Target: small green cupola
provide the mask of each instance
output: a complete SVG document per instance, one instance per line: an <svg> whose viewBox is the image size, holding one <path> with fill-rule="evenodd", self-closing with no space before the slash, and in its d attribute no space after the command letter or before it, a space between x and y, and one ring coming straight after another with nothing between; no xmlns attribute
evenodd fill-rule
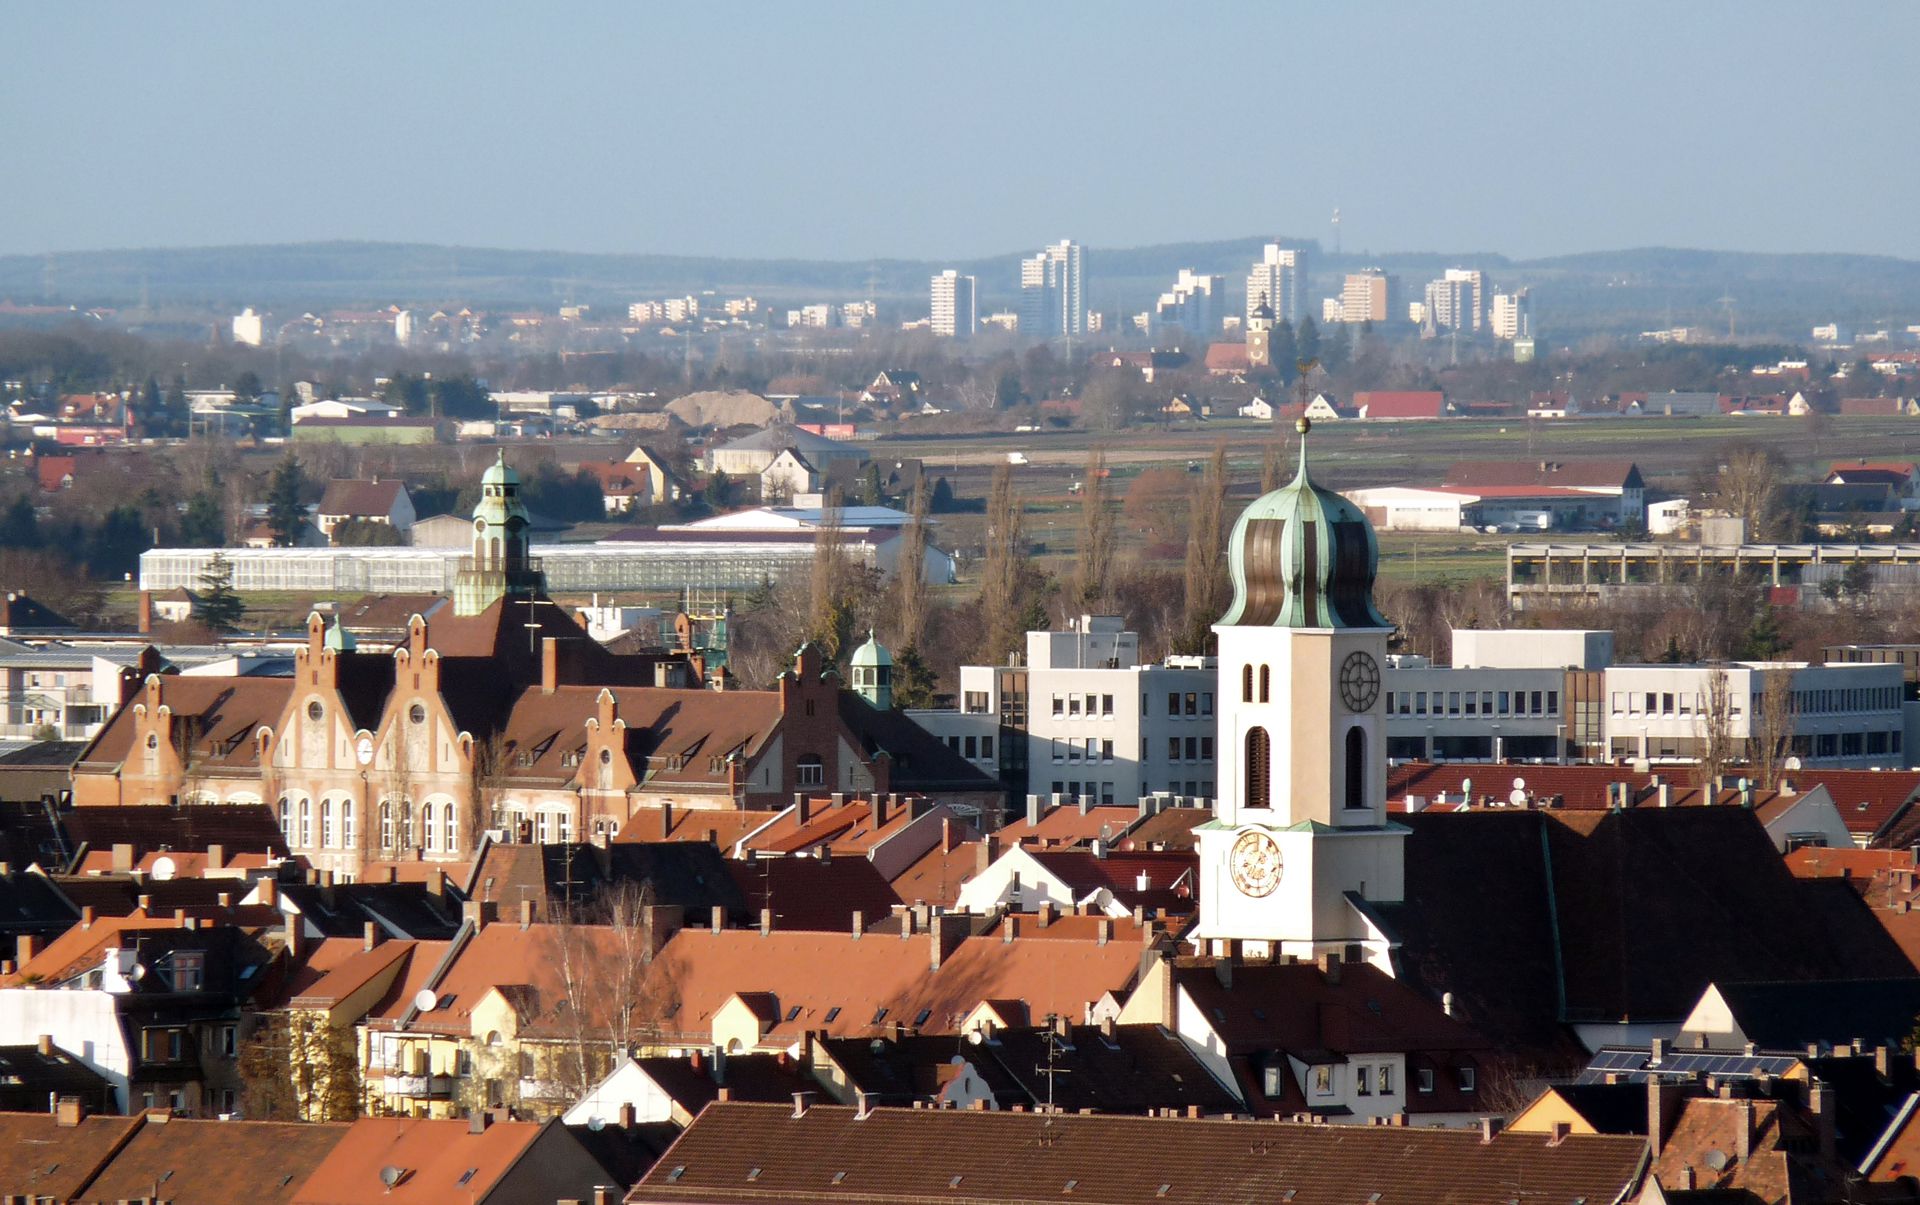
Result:
<svg viewBox="0 0 1920 1205"><path fill-rule="evenodd" d="M1265 626L1301 629L1379 629L1393 626L1376 610L1372 593L1378 567L1378 548L1373 528L1361 509L1343 495L1314 484L1308 473L1306 439L1311 424L1303 416L1295 425L1302 438L1298 473L1291 482L1257 499L1241 514L1231 533L1227 557L1235 596L1221 626Z"/></svg>
<svg viewBox="0 0 1920 1205"><path fill-rule="evenodd" d="M889 710L893 707L893 660L889 651L879 643L870 629L869 639L855 650L849 662L853 689L876 709Z"/></svg>
<svg viewBox="0 0 1920 1205"><path fill-rule="evenodd" d="M324 636L324 648L337 653L350 653L356 650L356 642L354 636L342 626L337 613L330 620Z"/></svg>
<svg viewBox="0 0 1920 1205"><path fill-rule="evenodd" d="M455 584L455 615L476 616L504 596L529 597L544 591L544 580L531 556L529 516L521 497L518 474L507 465L502 450L494 463L485 470L481 482L481 496L472 513L471 555L464 557Z"/></svg>

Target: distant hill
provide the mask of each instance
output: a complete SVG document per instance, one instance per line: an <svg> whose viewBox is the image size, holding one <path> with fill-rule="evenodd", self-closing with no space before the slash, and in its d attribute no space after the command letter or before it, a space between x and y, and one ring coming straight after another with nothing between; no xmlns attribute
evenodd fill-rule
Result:
<svg viewBox="0 0 1920 1205"><path fill-rule="evenodd" d="M155 305L306 307L434 303L550 308L563 301L614 307L633 300L713 290L724 295L752 294L777 304L876 295L909 312L925 298L928 277L948 266L979 277L983 309L1013 303L1021 251L976 259L843 261L603 254L357 242L71 252L54 255L0 257L0 300L126 306L146 297ZM1902 326L1920 320L1920 263L1888 257L1840 254L1786 255L1641 247L1515 262L1495 253L1425 252L1335 256L1304 239L1312 250L1310 296L1331 295L1344 272L1375 264L1401 276L1410 297L1445 266L1472 266L1488 271L1500 288L1534 285L1536 318L1541 328L1563 333L1725 323L1719 297L1731 294L1741 327L1798 332L1813 320ZM1145 308L1182 267L1225 275L1230 297L1268 236L1086 251L1089 305L1126 314Z"/></svg>

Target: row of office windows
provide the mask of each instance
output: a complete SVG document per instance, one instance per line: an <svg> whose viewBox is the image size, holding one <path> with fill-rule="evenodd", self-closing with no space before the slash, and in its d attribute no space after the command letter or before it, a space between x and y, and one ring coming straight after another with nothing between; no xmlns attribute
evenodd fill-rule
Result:
<svg viewBox="0 0 1920 1205"><path fill-rule="evenodd" d="M1560 714L1560 692L1555 690L1512 691L1395 691L1385 692L1387 715L1418 716L1527 716L1550 717Z"/></svg>
<svg viewBox="0 0 1920 1205"><path fill-rule="evenodd" d="M970 760L990 760L994 758L995 738L991 736L955 736L946 737L946 743L951 750Z"/></svg>

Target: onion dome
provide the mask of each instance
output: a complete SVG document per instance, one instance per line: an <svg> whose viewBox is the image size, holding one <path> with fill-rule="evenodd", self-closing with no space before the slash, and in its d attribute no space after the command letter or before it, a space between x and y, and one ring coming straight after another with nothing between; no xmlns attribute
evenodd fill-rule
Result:
<svg viewBox="0 0 1920 1205"><path fill-rule="evenodd" d="M1378 550L1373 528L1361 509L1341 494L1313 484L1308 473L1306 439L1310 424L1303 416L1295 425L1301 436L1300 466L1293 481L1256 500L1240 515L1229 538L1228 557L1235 598L1220 624L1307 629L1358 629L1391 627L1374 606L1372 590L1377 574Z"/></svg>

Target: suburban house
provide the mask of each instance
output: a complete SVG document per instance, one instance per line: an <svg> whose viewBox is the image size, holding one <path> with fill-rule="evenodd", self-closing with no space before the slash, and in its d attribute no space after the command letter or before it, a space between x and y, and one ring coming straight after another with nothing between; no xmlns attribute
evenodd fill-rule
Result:
<svg viewBox="0 0 1920 1205"><path fill-rule="evenodd" d="M1354 393L1350 404L1353 414L1361 420L1380 421L1433 420L1447 417L1456 412L1440 391L1362 391Z"/></svg>
<svg viewBox="0 0 1920 1205"><path fill-rule="evenodd" d="M389 479L384 482L377 477L370 480L336 479L330 481L316 512L316 524L323 535L331 539L336 527L345 522L356 521L387 525L404 535L411 529L416 517L415 507L403 481Z"/></svg>

